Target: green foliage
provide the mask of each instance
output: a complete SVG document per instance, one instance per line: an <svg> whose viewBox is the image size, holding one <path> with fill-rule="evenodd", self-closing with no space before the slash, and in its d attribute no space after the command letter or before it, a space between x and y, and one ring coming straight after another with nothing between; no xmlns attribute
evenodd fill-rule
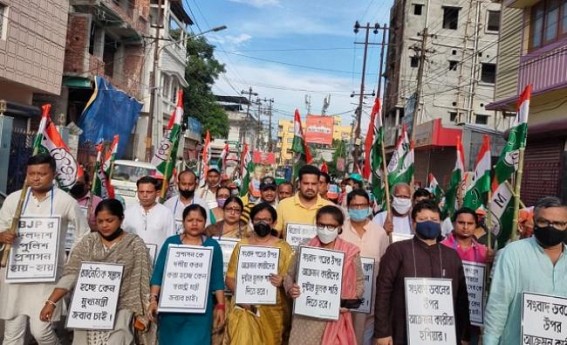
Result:
<svg viewBox="0 0 567 345"><path fill-rule="evenodd" d="M192 38L187 41L187 64L185 72L185 78L189 86L184 89L184 105L185 117L193 117L199 120L203 125L204 131L209 130L212 137L226 137L229 129L227 113L215 102L215 97L211 90L214 83L221 73L225 73L225 66L214 57L214 46L207 43L203 37Z"/></svg>

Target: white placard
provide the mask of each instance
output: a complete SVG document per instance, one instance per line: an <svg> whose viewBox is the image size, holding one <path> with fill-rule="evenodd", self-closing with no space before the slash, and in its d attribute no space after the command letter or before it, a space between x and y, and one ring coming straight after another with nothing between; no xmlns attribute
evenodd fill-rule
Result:
<svg viewBox="0 0 567 345"><path fill-rule="evenodd" d="M183 221L178 219L175 220L176 234L180 235L183 234L184 230Z"/></svg>
<svg viewBox="0 0 567 345"><path fill-rule="evenodd" d="M106 263L86 262L82 262L77 281L75 286L67 319L67 328L95 330L113 330L116 319L118 301L123 274L123 265Z"/></svg>
<svg viewBox="0 0 567 345"><path fill-rule="evenodd" d="M75 241L76 236L76 232L75 223L73 222L68 222L67 231L65 237L65 251L70 252ZM87 221L87 223L90 227L89 221L88 214L88 207L84 206L79 206L82 213L85 217Z"/></svg>
<svg viewBox="0 0 567 345"><path fill-rule="evenodd" d="M270 274L278 274L278 265L280 252L279 248L266 247L260 246L250 246L246 245L240 247L237 270L235 280L236 280L235 303L240 304L256 304L273 305L277 303L277 288L270 281Z"/></svg>
<svg viewBox="0 0 567 345"><path fill-rule="evenodd" d="M567 334L567 298L530 293L523 293L522 300L522 344L566 344Z"/></svg>
<svg viewBox="0 0 567 345"><path fill-rule="evenodd" d="M300 224L288 223L286 227L286 242L296 250L299 245L304 245L310 240L315 237L317 233L315 225Z"/></svg>
<svg viewBox="0 0 567 345"><path fill-rule="evenodd" d="M486 265L468 261L463 261L464 272L466 280L469 304L470 320L470 324L477 326L483 326L484 308L484 289Z"/></svg>
<svg viewBox="0 0 567 345"><path fill-rule="evenodd" d="M48 282L55 282L56 278L59 250L59 240L61 220L59 216L43 217L24 216L20 218L18 226L18 236L15 240L9 256L8 266L6 270L6 281L9 283L25 283Z"/></svg>
<svg viewBox="0 0 567 345"><path fill-rule="evenodd" d="M174 245L170 244L167 251L167 256L163 276L158 309L159 312L194 313L205 313L209 294L209 290L213 251L213 247L203 247L184 245Z"/></svg>
<svg viewBox="0 0 567 345"><path fill-rule="evenodd" d="M408 345L457 344L456 327L451 279L431 278L405 278L405 288L408 341Z"/></svg>
<svg viewBox="0 0 567 345"><path fill-rule="evenodd" d="M300 287L301 295L295 300L294 307L294 313L300 315L329 320L338 320L340 309L342 282L342 277L345 254L342 252L312 247L300 246L298 258L297 283Z"/></svg>
<svg viewBox="0 0 567 345"><path fill-rule="evenodd" d="M146 248L147 248L151 263L154 265L157 258L157 250L158 246L157 244L153 244L149 243L151 244L146 244Z"/></svg>
<svg viewBox="0 0 567 345"><path fill-rule="evenodd" d="M374 270L375 262L374 258L365 257L361 257L362 267L362 271L364 279L364 293L362 299L362 304L356 309L351 309L351 311L370 314L371 312L374 293L373 288L375 284L374 281Z"/></svg>
<svg viewBox="0 0 567 345"><path fill-rule="evenodd" d="M415 236L412 234L405 234L393 232L391 233L392 243L393 243L409 239L411 239Z"/></svg>
<svg viewBox="0 0 567 345"><path fill-rule="evenodd" d="M215 236L211 238L216 240L221 248L223 256L223 278L226 278L226 274L231 257L235 247L240 241L240 239L234 238L228 238Z"/></svg>

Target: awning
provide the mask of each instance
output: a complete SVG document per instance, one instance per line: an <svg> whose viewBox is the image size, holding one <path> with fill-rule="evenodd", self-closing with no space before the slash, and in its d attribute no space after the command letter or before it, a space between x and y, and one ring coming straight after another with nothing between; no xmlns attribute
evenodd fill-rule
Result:
<svg viewBox="0 0 567 345"><path fill-rule="evenodd" d="M0 99L0 105L1 113L8 116L28 118L34 117L38 117L42 114L39 108L35 106L23 104L21 103L3 100Z"/></svg>
<svg viewBox="0 0 567 345"><path fill-rule="evenodd" d="M64 76L63 79L63 86L70 88L88 89L92 89L93 87L91 79L82 77L70 76Z"/></svg>

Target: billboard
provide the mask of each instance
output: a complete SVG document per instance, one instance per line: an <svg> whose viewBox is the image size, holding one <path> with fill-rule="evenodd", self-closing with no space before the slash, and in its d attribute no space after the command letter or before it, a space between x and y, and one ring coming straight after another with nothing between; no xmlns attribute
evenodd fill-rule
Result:
<svg viewBox="0 0 567 345"><path fill-rule="evenodd" d="M307 115L306 125L305 132L305 141L309 144L317 144L332 145L333 135L334 118L331 116Z"/></svg>

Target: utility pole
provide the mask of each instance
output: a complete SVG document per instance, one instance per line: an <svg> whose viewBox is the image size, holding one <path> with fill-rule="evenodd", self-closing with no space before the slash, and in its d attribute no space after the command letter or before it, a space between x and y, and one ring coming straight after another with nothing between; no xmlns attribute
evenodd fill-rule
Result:
<svg viewBox="0 0 567 345"><path fill-rule="evenodd" d="M262 129L262 125L261 118L262 109L261 104L262 106L262 100L259 98L257 98L256 103L258 105L257 116L256 145L256 150L260 150L261 143L261 139L260 137Z"/></svg>
<svg viewBox="0 0 567 345"><path fill-rule="evenodd" d="M382 97L382 78L384 61L385 47L387 45L386 41L387 33L388 32L390 28L385 24L381 27L382 31L382 36L380 56L379 74L378 76L377 97Z"/></svg>
<svg viewBox="0 0 567 345"><path fill-rule="evenodd" d="M305 95L305 103L307 111L307 115L309 115L311 112L311 95L307 95L309 94Z"/></svg>
<svg viewBox="0 0 567 345"><path fill-rule="evenodd" d="M273 141L272 134L272 104L274 103L274 99L272 98L270 99L264 98L264 103L268 103L268 107L267 114L269 117L269 124L268 143L268 151L272 153L273 148L272 139Z"/></svg>
<svg viewBox="0 0 567 345"><path fill-rule="evenodd" d="M159 50L160 30L163 24L162 11L163 0L158 0L156 33L153 44L154 48L153 61L153 67L152 76L150 82L151 95L150 100L150 108L148 116L146 143L146 161L150 162L152 158L153 144L152 145L153 123L153 119L156 114L157 106L158 71L159 57Z"/></svg>
<svg viewBox="0 0 567 345"><path fill-rule="evenodd" d="M248 101L245 120L243 125L241 125L240 130L240 145L241 145L245 144L247 128L248 124L249 124L250 108L252 96L258 96L258 93L252 91L254 90L250 86L248 91L241 90L241 94L247 94L248 96Z"/></svg>
<svg viewBox="0 0 567 345"><path fill-rule="evenodd" d="M423 112L423 108L421 107L421 103L423 84L423 78L425 63L427 58L426 53L431 52L426 49L428 39L431 35L429 34L427 26L426 26L421 34L422 38L420 48L414 48L416 51L419 50L419 63L417 77L416 97L415 104L415 108L412 121L411 140L414 141L415 137L416 127L421 119L421 113Z"/></svg>
<svg viewBox="0 0 567 345"><path fill-rule="evenodd" d="M360 155L360 145L356 145L360 140L361 124L362 110L365 93L365 80L366 66L367 54L369 42L369 34L371 29L374 29L372 33L377 34L381 26L377 23L372 27L368 22L365 26L361 26L357 20L354 26L354 33L358 33L359 29L366 29L364 42L355 42L355 44L363 44L364 46L363 60L361 81L358 106L355 112L356 116L354 131L354 147L352 153L355 167L358 164ZM350 97L357 95L353 92ZM376 95L373 91L372 96Z"/></svg>

